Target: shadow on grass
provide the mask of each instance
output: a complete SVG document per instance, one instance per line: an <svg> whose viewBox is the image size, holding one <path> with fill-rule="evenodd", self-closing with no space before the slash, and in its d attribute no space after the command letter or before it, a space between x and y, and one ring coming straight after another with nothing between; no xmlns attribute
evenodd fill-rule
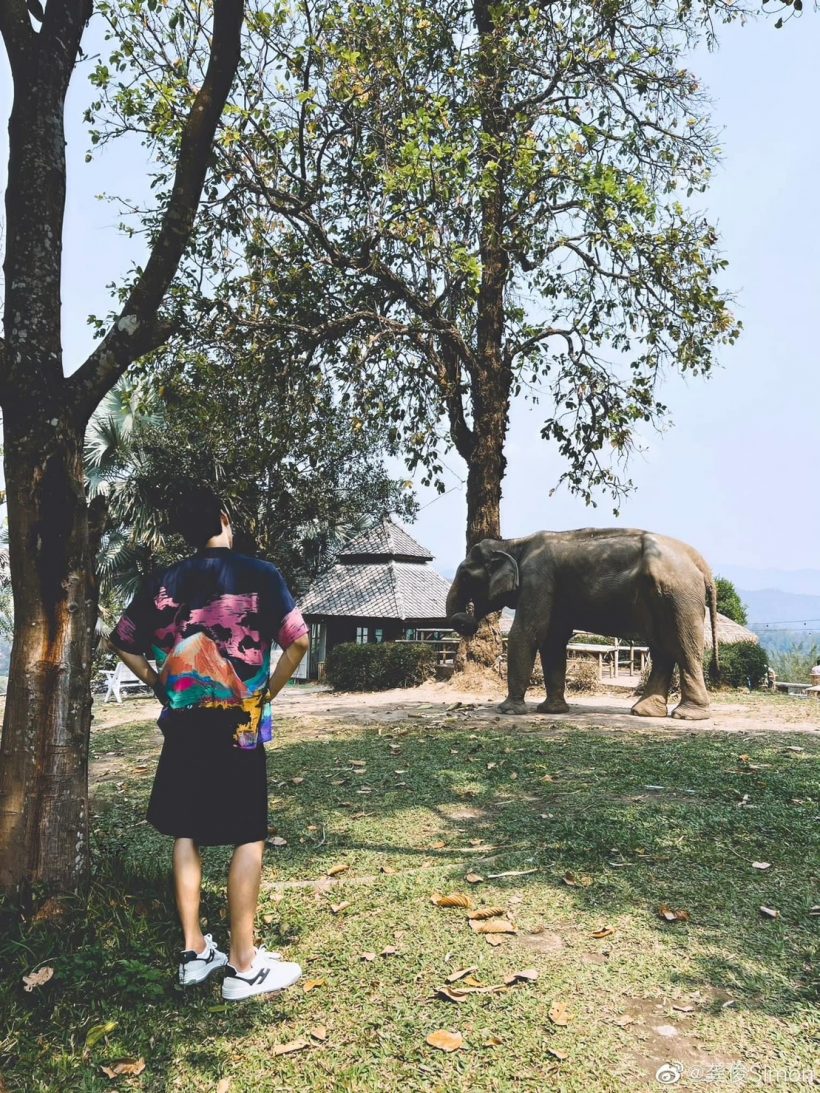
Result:
<svg viewBox="0 0 820 1093"><path fill-rule="evenodd" d="M810 981L812 888L818 855L816 740L781 734L747 740L716 734L626 736L560 725L552 733L516 732L515 722L496 725L467 720L459 726L398 725L310 740L283 740L268 756L272 822L288 846L268 854L262 908L266 943L309 949L317 927L315 901L281 909L273 895L324 878L346 896L357 884L383 890L400 902L409 879L429 872L429 890L464 889L466 872L478 872L499 901L511 886L525 895L520 937L567 921L568 913L607 922L638 921L648 948L661 944L671 964L668 981L690 990L729 989L737 1006L784 1018L817 995ZM91 1024L110 1019L129 1031L122 1053L148 1041L154 1069L171 1067L180 1037L203 1037L222 1007L216 988L187 997L171 986L178 933L167 872L171 843L142 822L151 772L101 786L95 825L95 883L87 914L45 907L38 921L9 925L0 948L5 969L2 1003L10 1030L2 1046L8 1082L23 1081L23 1070L45 1076L19 1089L59 1088L60 1075L71 1075L71 1089L104 1089L104 1081L81 1068L83 1042ZM207 850L203 909L210 931L225 938L223 885L229 850ZM241 1040L285 1004L274 1001L267 1006L234 1009L227 1035ZM116 726L118 746L127 754L154 739L152 726ZM19 977L43 961L56 969L49 987L23 995ZM660 904L688 912L689 922L671 926L657 914ZM350 868L334 882L326 879L328 868L342 862ZM200 1048L203 1074L217 1065L207 1047ZM774 907L780 917L765 920L759 907ZM43 1062L44 1036L55 1048ZM107 1046L116 1055L117 1031ZM188 1066L201 1066L189 1052Z"/></svg>

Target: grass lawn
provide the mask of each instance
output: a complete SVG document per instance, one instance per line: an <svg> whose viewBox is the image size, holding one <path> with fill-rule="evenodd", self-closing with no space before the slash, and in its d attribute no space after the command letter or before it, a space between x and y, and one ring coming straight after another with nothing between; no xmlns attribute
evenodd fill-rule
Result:
<svg viewBox="0 0 820 1093"><path fill-rule="evenodd" d="M636 725L635 732L483 719L443 708L437 713L364 728L344 718L317 730L283 722L269 758L272 821L285 846L268 851L262 898L262 942L303 964L306 980L278 997L229 1006L221 1000L218 980L183 995L175 985L177 929L167 873L170 845L142 821L159 736L150 721L96 730L91 743L100 778L95 798L94 887L88 913L48 906L29 923L4 925L0 1037L0 1089L25 1091L131 1089L150 1091L397 1090L614 1090L661 1087L654 1075L664 1062L684 1065L680 1089L807 1088L811 1066L819 1083L817 981L811 978L817 928L820 738L807 733L734 734ZM224 944L223 888L227 851L206 851L206 927ZM517 932L487 936L471 929L466 908L436 906L433 894L465 894L475 908L497 908ZM427 1044L426 1036L441 1029L462 1034L463 1047L448 1054ZM497 991L469 990L450 1001L437 993L455 971L475 969L449 987L499 986ZM142 1058L146 1067L139 1076L108 1078L100 1068ZM21 977L43 963L55 970L51 980L27 994ZM662 904L685 920L669 923L658 913ZM108 1021L112 1031L96 1040L88 1031ZM530 968L538 978L505 981Z"/></svg>

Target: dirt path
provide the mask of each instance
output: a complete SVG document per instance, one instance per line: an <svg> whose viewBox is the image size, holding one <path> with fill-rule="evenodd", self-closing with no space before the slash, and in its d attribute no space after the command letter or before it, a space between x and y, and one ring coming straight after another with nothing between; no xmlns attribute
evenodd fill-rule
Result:
<svg viewBox="0 0 820 1093"><path fill-rule="evenodd" d="M570 697L570 712L559 717L537 713L535 694L526 715L510 717L498 713L497 704L503 699L503 688L490 682L482 684L480 691L461 689L451 683L429 683L416 688L370 693L337 693L315 686L289 686L276 701L275 714L290 721L298 718L305 730L329 731L342 729L349 723L365 725L386 724L409 720L435 721L458 711L459 718L493 723L529 731L547 730L557 722L581 725L614 732L668 731L675 734L718 731L732 733L802 732L820 735L820 701L740 692L719 696L713 703L713 719L701 722L686 722L668 718L636 718L629 713L633 700L622 688L612 688L611 693ZM95 705L94 730L113 728L117 725L158 716L159 708L154 698L131 698L121 704Z"/></svg>
<svg viewBox="0 0 820 1093"><path fill-rule="evenodd" d="M359 694L349 693L339 694L326 690L288 688L276 703L279 717L298 717L317 727L343 724L348 718L362 724L389 723L408 719L435 720L447 714L459 702L458 716L530 730L547 729L557 722L597 727L605 731L631 732L663 729L675 734L697 732L762 733L776 731L820 734L820 705L803 699L735 692L714 702L712 719L701 722L685 722L670 718L636 718L629 712L634 699L621 690L599 695L570 697L570 713L558 716L536 713L536 701L529 702L530 711L525 715L511 717L500 714L496 705L504 698L501 687L479 693L459 689L450 683L430 683L417 688Z"/></svg>

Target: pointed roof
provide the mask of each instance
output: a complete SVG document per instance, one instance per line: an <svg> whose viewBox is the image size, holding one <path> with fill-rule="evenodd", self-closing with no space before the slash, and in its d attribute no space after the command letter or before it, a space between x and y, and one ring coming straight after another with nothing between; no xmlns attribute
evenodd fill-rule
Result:
<svg viewBox="0 0 820 1093"><path fill-rule="evenodd" d="M450 583L428 565L390 560L363 564L352 563L338 564L314 583L300 602L300 608L305 617L322 616L436 621L443 624L446 617L446 601Z"/></svg>
<svg viewBox="0 0 820 1093"><path fill-rule="evenodd" d="M432 560L434 556L388 517L384 517L378 524L352 540L339 552L338 559L340 563L345 564L379 562L383 563L389 560L421 564Z"/></svg>

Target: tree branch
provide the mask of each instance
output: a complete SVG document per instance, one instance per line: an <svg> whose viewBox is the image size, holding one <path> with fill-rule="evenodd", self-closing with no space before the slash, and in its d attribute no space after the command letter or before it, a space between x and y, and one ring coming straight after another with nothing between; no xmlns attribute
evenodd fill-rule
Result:
<svg viewBox="0 0 820 1093"><path fill-rule="evenodd" d="M28 61L30 48L35 42L36 38L24 0L0 0L0 34L4 41L13 75L16 78L22 71Z"/></svg>
<svg viewBox="0 0 820 1093"><path fill-rule="evenodd" d="M194 100L183 129L173 188L159 231L146 266L133 287L119 317L98 347L69 379L70 394L88 416L102 397L135 359L162 344L161 332L164 328L170 334L170 327L157 319L157 312L176 272L190 237L205 180L215 133L238 66L244 9L243 0L215 0L212 38L208 66L203 83Z"/></svg>

